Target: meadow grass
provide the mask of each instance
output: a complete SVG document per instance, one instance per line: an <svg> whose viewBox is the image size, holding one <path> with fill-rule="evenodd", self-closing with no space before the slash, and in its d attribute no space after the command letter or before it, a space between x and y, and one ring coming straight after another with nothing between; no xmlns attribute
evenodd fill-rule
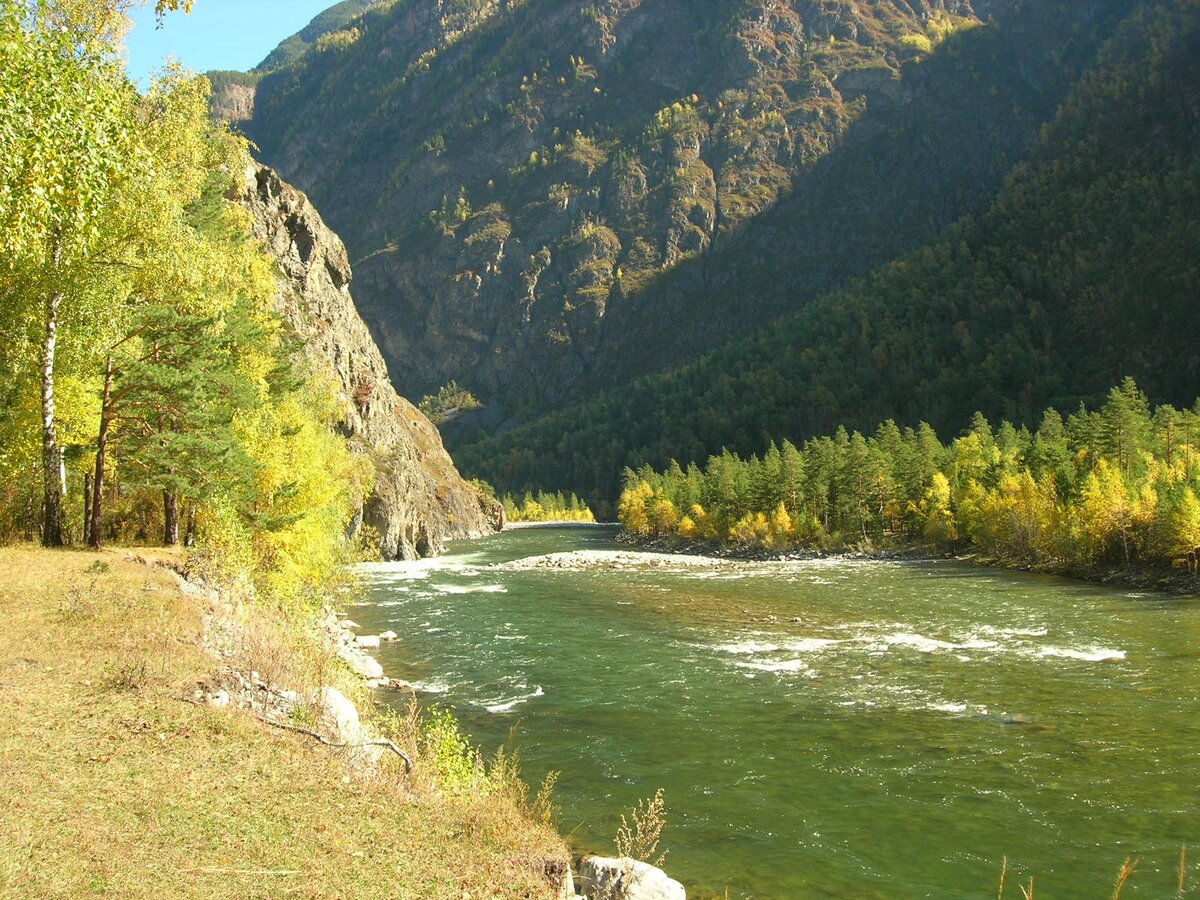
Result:
<svg viewBox="0 0 1200 900"><path fill-rule="evenodd" d="M524 787L506 770L484 791L445 790L420 738L422 714L393 718L391 736L416 755L417 771L409 778L398 759L388 759L369 777L352 776L344 758L306 737L268 727L246 711L194 703L196 687L209 680L217 664L201 643L206 600L181 593L173 576L117 550L100 553L0 547L0 689L6 702L0 733L0 776L6 813L0 819L0 897L251 897L527 898L555 896L546 871L561 871L568 854L559 836L523 803ZM250 609L241 616L256 625L232 652L235 665L260 667L262 678L298 688L348 679L303 629L285 618Z"/></svg>

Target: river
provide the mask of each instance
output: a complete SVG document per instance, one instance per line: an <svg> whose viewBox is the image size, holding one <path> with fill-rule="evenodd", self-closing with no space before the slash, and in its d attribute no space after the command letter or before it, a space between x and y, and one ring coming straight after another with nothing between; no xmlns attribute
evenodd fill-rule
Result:
<svg viewBox="0 0 1200 900"><path fill-rule="evenodd" d="M624 551L611 527L523 529L455 546L440 559L362 567L369 590L350 616L371 633L391 628L402 636L379 653L387 674L417 683L425 701L446 703L486 752L515 740L529 782L560 770L557 824L577 849L611 853L620 815L662 787L667 801L666 869L697 895L757 898L995 897L1003 857L1009 857L1008 898L1034 875L1038 898L1110 897L1118 868L1128 856L1142 860L1123 897L1175 897L1181 844L1200 844L1200 600L1139 594L1049 577L984 569L959 563L829 559L795 562L660 560L596 567L570 557L547 569L527 560L564 551Z"/></svg>

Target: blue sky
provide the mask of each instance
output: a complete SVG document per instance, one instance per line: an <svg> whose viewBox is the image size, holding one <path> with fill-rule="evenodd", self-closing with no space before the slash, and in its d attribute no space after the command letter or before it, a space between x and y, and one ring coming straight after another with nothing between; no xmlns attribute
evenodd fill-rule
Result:
<svg viewBox="0 0 1200 900"><path fill-rule="evenodd" d="M298 31L318 13L332 5L337 0L196 0L192 14L173 13L166 16L161 29L157 29L152 3L133 12L135 26L128 37L128 72L133 79L145 85L151 72L160 67L168 55L196 72L218 69L246 70L257 64L283 39Z"/></svg>

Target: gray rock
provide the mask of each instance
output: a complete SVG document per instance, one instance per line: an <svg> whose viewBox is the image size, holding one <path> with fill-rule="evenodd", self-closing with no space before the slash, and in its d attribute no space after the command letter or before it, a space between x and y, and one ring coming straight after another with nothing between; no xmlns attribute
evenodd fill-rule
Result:
<svg viewBox="0 0 1200 900"><path fill-rule="evenodd" d="M338 657L348 665L350 669L368 681L384 678L383 666L376 660L354 647L344 646L338 649Z"/></svg>
<svg viewBox="0 0 1200 900"><path fill-rule="evenodd" d="M580 865L579 882L584 896L593 900L686 900L686 892L682 885L668 876L661 869L627 857L618 859L591 856L583 858Z"/></svg>
<svg viewBox="0 0 1200 900"><path fill-rule="evenodd" d="M283 182L273 170L257 164L249 167L235 198L253 215L253 231L278 262L282 275L275 304L278 312L306 343L306 353L327 366L342 399L342 416L335 428L350 439L351 446L370 457L376 468L374 493L354 521L352 531L365 524L377 530L384 559L410 559L439 554L448 539L474 537L497 531L502 524L502 509L462 479L444 448L438 430L415 407L395 392L380 352L357 311L348 289L352 275L344 243L327 227L304 193Z"/></svg>
<svg viewBox="0 0 1200 900"><path fill-rule="evenodd" d="M397 640L399 636L396 632L388 630L379 635L380 641L392 642Z"/></svg>

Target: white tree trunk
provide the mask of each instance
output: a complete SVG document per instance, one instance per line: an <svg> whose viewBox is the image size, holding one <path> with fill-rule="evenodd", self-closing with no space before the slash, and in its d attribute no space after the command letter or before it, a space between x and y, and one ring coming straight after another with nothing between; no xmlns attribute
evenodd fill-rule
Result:
<svg viewBox="0 0 1200 900"><path fill-rule="evenodd" d="M44 496L43 525L43 545L49 547L61 546L65 543L63 517L63 510L65 498L65 471L62 450L57 441L54 388L54 372L59 308L63 299L63 293L56 293L49 298L46 309L46 329L44 337L42 369L43 460Z"/></svg>

